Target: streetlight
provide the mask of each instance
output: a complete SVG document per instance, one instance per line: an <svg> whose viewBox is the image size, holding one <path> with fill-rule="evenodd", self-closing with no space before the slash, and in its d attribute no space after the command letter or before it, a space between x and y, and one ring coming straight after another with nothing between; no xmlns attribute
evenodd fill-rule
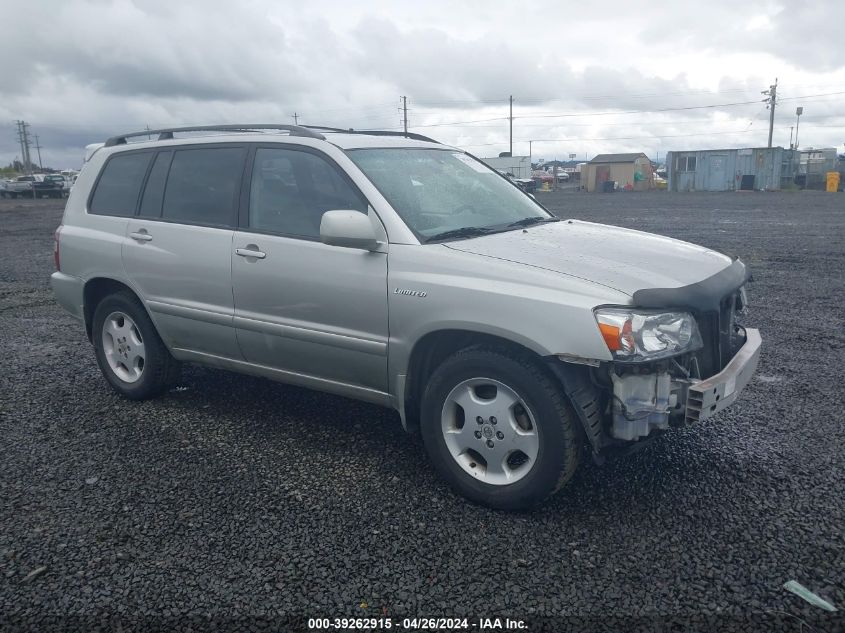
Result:
<svg viewBox="0 0 845 633"><path fill-rule="evenodd" d="M796 117L795 142L795 149L797 150L799 146L798 141L798 129L800 122L800 117L803 113L803 107L796 107Z"/></svg>

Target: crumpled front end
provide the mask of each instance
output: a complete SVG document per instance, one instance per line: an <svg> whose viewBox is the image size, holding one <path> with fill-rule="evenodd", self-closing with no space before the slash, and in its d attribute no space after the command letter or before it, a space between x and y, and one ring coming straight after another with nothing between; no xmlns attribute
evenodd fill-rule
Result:
<svg viewBox="0 0 845 633"><path fill-rule="evenodd" d="M715 275L691 286L634 292L633 305L622 309L603 307L596 310L599 326L614 356L613 362L595 363L589 370L594 402L601 413L601 423L583 421L595 453L602 453L607 448L641 440L673 426L704 421L732 404L750 380L758 364L762 340L758 330L745 327L740 323L747 307L745 285L749 278L744 264L737 260ZM642 353L637 343L636 325L624 320L626 309L633 313L641 312L646 320L653 313L658 314L656 330L669 333L678 315L685 315L693 332L686 337L692 344L678 353L657 353L653 360ZM619 336L619 347L614 351L615 334Z"/></svg>

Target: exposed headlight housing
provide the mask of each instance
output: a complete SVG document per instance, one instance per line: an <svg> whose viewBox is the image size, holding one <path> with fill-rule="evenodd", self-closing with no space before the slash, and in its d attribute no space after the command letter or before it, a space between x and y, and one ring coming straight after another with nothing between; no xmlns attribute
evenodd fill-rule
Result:
<svg viewBox="0 0 845 633"><path fill-rule="evenodd" d="M593 312L604 340L615 359L629 362L648 361L673 356L697 349L702 348L702 340L695 319L687 312L659 312L622 308L600 308Z"/></svg>

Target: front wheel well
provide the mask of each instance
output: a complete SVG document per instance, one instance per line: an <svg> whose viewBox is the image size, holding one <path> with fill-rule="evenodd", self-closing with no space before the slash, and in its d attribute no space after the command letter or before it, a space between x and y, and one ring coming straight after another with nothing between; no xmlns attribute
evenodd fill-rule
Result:
<svg viewBox="0 0 845 633"><path fill-rule="evenodd" d="M419 412L423 394L431 374L446 358L463 349L481 346L492 347L518 357L528 358L542 364L542 357L527 347L511 340L494 335L465 330L440 330L424 335L414 346L409 359L404 397L405 425L411 431L419 428Z"/></svg>
<svg viewBox="0 0 845 633"><path fill-rule="evenodd" d="M86 332L90 341L92 338L92 328L93 316L99 303L106 297L121 291L126 291L137 297L134 292L130 287L123 283L109 278L95 278L88 281L85 285L83 294L84 319Z"/></svg>

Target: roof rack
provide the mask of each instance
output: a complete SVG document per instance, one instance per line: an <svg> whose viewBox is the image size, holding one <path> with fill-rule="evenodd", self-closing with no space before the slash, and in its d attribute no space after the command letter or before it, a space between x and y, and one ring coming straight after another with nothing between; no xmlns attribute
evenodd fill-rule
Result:
<svg viewBox="0 0 845 633"><path fill-rule="evenodd" d="M148 130L111 137L105 143L105 147L126 144L128 138L158 134L158 140L172 140L174 133L206 131L218 131L241 132L256 130L280 130L287 131L293 136L313 138L325 140L323 135L304 126L273 124L236 124L234 125L219 125L197 126Z"/></svg>
<svg viewBox="0 0 845 633"><path fill-rule="evenodd" d="M423 135L411 132L406 132L382 130L356 130L352 128L343 129L334 127L309 125L303 127L313 130L320 130L341 133L380 136L402 137L417 140L440 144L439 141Z"/></svg>

